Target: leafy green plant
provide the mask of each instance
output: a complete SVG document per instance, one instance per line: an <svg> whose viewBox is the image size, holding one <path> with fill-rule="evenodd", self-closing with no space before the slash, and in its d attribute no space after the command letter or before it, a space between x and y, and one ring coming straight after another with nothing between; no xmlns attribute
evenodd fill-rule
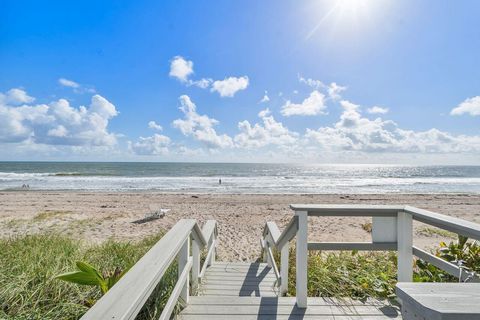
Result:
<svg viewBox="0 0 480 320"><path fill-rule="evenodd" d="M100 289L102 294L105 294L108 290L112 288L115 283L128 271L128 268L122 271L118 266L113 272L109 272L102 274L97 269L85 262L77 261L76 265L79 271L70 272L58 275L55 278L65 281L74 283L82 285L89 285L98 286Z"/></svg>
<svg viewBox="0 0 480 320"><path fill-rule="evenodd" d="M436 256L457 265L461 264L464 269L471 272L480 273L480 246L475 242L469 242L467 237L459 235L456 242L451 241L448 245L444 242L441 242L435 252ZM458 278L453 276L425 261L418 259L416 262L416 271L414 274L414 281L421 282L451 282L458 281Z"/></svg>

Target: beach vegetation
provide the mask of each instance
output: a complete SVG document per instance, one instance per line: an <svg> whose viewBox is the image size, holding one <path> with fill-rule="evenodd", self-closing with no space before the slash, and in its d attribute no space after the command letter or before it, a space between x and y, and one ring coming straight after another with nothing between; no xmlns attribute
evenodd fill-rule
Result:
<svg viewBox="0 0 480 320"><path fill-rule="evenodd" d="M429 237L434 236L434 235L446 238L456 238L457 236L455 233L445 230L433 227L429 227L425 226L420 228L416 231L417 234L422 235Z"/></svg>
<svg viewBox="0 0 480 320"><path fill-rule="evenodd" d="M392 252L362 252L352 251L332 252L310 251L308 258L308 285L307 283L308 296L317 297L325 297L350 298L364 300L368 298L393 298L395 294L396 274L397 270L396 265L396 254ZM295 296L295 250L293 247L290 252L289 273L289 287L288 296Z"/></svg>
<svg viewBox="0 0 480 320"><path fill-rule="evenodd" d="M461 267L464 271L480 274L480 246L477 241L468 241L468 238L459 235L457 241L452 241L448 244L442 241L437 249L433 252L436 256ZM418 258L415 263L415 267L414 280L420 282L453 282L458 281L458 277L455 277L431 264Z"/></svg>
<svg viewBox="0 0 480 320"><path fill-rule="evenodd" d="M370 222L366 223L361 224L362 229L367 232L370 233L372 232L372 223Z"/></svg>
<svg viewBox="0 0 480 320"><path fill-rule="evenodd" d="M123 275L128 271L129 267L123 270L121 268L117 267L112 271L101 272L94 267L87 263L80 261L76 261L76 266L80 270L61 274L56 277L57 279L81 285L88 285L95 286L99 288L102 294L105 294L108 290L112 288L114 284L118 282Z"/></svg>
<svg viewBox="0 0 480 320"><path fill-rule="evenodd" d="M0 240L0 319L78 319L102 296L102 291L92 286L82 286L66 281L61 281L55 276L70 271L77 261L88 261L99 270L114 272L116 268L124 270L133 265L160 239L161 234L150 236L137 242L128 241L108 240L99 244L87 244L70 237L50 232L46 234L24 235ZM176 266L172 264L165 274L161 283L140 313L138 319L154 319L161 311L176 281L177 273Z"/></svg>
<svg viewBox="0 0 480 320"><path fill-rule="evenodd" d="M74 213L72 211L52 210L47 210L45 211L40 212L32 219L35 221L39 221L60 217Z"/></svg>

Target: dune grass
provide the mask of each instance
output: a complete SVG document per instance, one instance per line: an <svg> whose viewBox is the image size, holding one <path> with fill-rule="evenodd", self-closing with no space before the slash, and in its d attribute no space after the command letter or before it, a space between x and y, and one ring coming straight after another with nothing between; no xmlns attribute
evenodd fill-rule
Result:
<svg viewBox="0 0 480 320"><path fill-rule="evenodd" d="M392 252L358 252L354 251L328 252L310 251L308 258L308 281L307 286L308 292L308 296L315 297L325 297L348 298L364 300L368 298L374 298L385 299L394 298L395 294L396 275L397 271L396 262L396 254ZM293 247L290 252L289 271L289 290L287 294L290 296L295 296L295 250Z"/></svg>
<svg viewBox="0 0 480 320"><path fill-rule="evenodd" d="M152 236L138 242L127 242L110 240L98 245L86 245L72 238L56 234L40 234L23 236L0 240L0 319L79 319L100 296L98 288L87 286L81 286L54 279L54 276L64 272L73 271L77 260L86 261L103 271L113 270L117 267L124 268L132 265L152 247L159 239L161 235ZM167 272L164 282L157 290L158 295L142 310L140 319L148 319L157 314L168 293L176 279L176 270L172 268Z"/></svg>

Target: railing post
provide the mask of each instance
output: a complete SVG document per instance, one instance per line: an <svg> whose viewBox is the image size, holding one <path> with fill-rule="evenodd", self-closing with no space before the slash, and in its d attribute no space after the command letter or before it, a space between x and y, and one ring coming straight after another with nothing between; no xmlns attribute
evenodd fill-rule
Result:
<svg viewBox="0 0 480 320"><path fill-rule="evenodd" d="M280 271L281 277L280 294L283 295L287 292L288 292L288 282L289 260L289 242L287 242L283 247L281 250L281 258Z"/></svg>
<svg viewBox="0 0 480 320"><path fill-rule="evenodd" d="M267 241L265 236L264 238L261 239L262 251L262 262L264 263L268 263L267 245Z"/></svg>
<svg viewBox="0 0 480 320"><path fill-rule="evenodd" d="M402 211L398 212L397 221L397 248L398 252L397 261L397 278L398 282L412 282L413 278L413 254L412 250L413 242L413 232L412 215L406 212Z"/></svg>
<svg viewBox="0 0 480 320"><path fill-rule="evenodd" d="M307 308L307 280L308 246L308 211L296 211L295 214L298 218L298 230L296 238L296 299L297 307L302 308Z"/></svg>
<svg viewBox="0 0 480 320"><path fill-rule="evenodd" d="M216 241L215 230L208 241L208 251L212 245L213 247L213 251L210 257L209 261L204 262L207 263L207 266L211 266L215 261L216 251Z"/></svg>
<svg viewBox="0 0 480 320"><path fill-rule="evenodd" d="M273 267L273 262L272 262L268 253L269 247L270 249L270 244L268 238L268 234L264 241L264 249L265 247L264 254L264 262L266 262L269 268Z"/></svg>
<svg viewBox="0 0 480 320"><path fill-rule="evenodd" d="M195 290L198 288L200 269L200 251L198 243L196 239L192 239L192 263L193 261L192 268L192 285Z"/></svg>
<svg viewBox="0 0 480 320"><path fill-rule="evenodd" d="M190 251L190 243L189 238L187 238L184 243L177 256L178 268L178 275L180 275L186 266L188 262L189 255ZM189 301L189 277L188 274L184 285L180 294L180 298L187 304Z"/></svg>

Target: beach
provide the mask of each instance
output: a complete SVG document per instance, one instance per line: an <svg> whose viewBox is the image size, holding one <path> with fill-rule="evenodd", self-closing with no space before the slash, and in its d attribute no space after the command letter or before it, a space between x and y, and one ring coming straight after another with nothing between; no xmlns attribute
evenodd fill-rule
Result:
<svg viewBox="0 0 480 320"><path fill-rule="evenodd" d="M0 191L0 236L4 237L54 231L81 239L86 243L101 242L110 238L137 241L148 235L166 231L181 219L196 219L201 224L210 219L217 220L219 233L218 258L225 261L255 261L260 255L260 240L265 222L276 221L281 231L294 214L289 205L293 203L328 204L391 204L410 205L461 218L473 222L480 223L480 194L340 194L308 194L304 195L286 194L281 195L239 194L170 194L154 192L90 192L68 191ZM317 241L370 241L371 237L368 228L369 218L333 217L310 218L309 227L309 239ZM454 239L453 235L425 225L415 222L414 235L414 243L420 247L430 249L436 246L441 241L450 241ZM146 214L160 208L170 209L165 217L151 221L141 223Z"/></svg>

